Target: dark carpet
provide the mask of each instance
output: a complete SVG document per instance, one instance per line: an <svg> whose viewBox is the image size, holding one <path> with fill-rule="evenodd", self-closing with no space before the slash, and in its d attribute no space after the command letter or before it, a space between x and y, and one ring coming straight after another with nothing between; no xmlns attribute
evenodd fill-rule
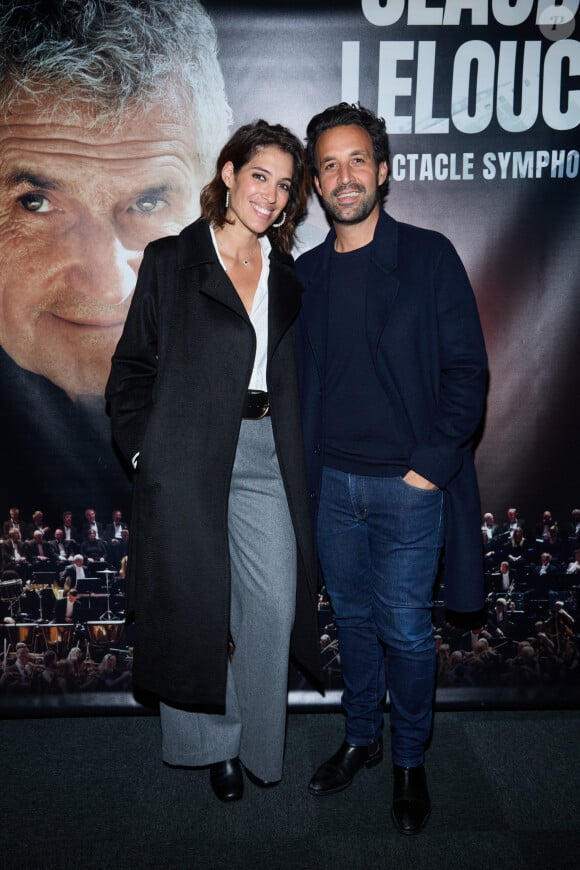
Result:
<svg viewBox="0 0 580 870"><path fill-rule="evenodd" d="M1 721L0 864L6 870L93 868L125 870L189 868L235 870L294 868L298 870L360 870L373 867L404 870L479 870L483 868L562 870L580 866L580 713L573 711L513 712L438 712L432 746L428 754L428 773L433 806L432 818L423 833L415 837L400 836L390 821L391 774L389 762L359 774L350 788L331 798L311 798L305 786L316 766L339 746L344 729L339 713L294 713L289 716L285 777L277 788L262 791L247 781L242 802L223 806L211 794L207 770L168 769L160 761L159 721L156 716L127 716L27 719Z"/></svg>

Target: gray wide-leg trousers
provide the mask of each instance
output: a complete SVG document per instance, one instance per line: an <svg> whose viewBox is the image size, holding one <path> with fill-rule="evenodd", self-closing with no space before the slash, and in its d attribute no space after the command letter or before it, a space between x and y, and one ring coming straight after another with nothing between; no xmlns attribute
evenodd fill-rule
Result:
<svg viewBox="0 0 580 870"><path fill-rule="evenodd" d="M294 619L296 583L296 542L274 445L270 417L259 421L243 420L232 475L228 513L231 578L231 603L230 630L236 649L228 666L225 715L191 712L161 703L162 750L164 762L175 765L202 766L239 756L244 766L261 779L275 781L281 779L286 723L288 664L290 635Z"/></svg>

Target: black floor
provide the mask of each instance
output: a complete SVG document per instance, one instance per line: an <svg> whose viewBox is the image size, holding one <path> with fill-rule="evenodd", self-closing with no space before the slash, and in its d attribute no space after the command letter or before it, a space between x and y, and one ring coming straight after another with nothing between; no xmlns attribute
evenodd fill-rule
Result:
<svg viewBox="0 0 580 870"><path fill-rule="evenodd" d="M389 763L361 772L349 789L331 798L312 798L305 789L311 772L342 741L342 721L339 713L290 714L284 780L277 788L263 792L247 782L244 798L239 804L221 805L210 792L207 771L170 770L159 761L159 722L156 716L28 719L1 722L0 865L8 870L39 868L154 868L296 868L302 870L389 868L396 870L479 870L483 868L562 870L580 866L580 713L573 711L521 712L439 712L427 764L434 812L427 828L419 837L403 837L393 828L389 813L391 780Z"/></svg>

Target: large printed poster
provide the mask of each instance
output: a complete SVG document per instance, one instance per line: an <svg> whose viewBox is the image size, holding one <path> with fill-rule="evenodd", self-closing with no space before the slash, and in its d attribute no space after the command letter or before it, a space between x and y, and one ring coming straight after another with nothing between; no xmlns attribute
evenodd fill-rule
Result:
<svg viewBox="0 0 580 870"><path fill-rule="evenodd" d="M229 130L258 117L287 125L302 138L311 116L333 102L360 102L385 117L391 140L390 192L386 207L395 218L442 231L457 246L474 286L491 361L487 412L476 456L482 500L482 548L486 564L489 622L475 639L445 624L441 590L433 613L441 700L499 704L512 692L524 703L568 703L577 696L580 677L577 606L580 577L580 470L577 444L580 301L580 198L579 194L580 58L577 0L551 4L545 0L375 0L227 3L180 0L71 0L49 4L3 0L0 39L0 344L2 567L0 602L2 613L0 708L101 703L116 696L130 706L131 630L124 626L124 562L131 530L129 479L111 444L103 396L109 362L127 312L143 248L153 238L179 231L199 214L198 197ZM340 656L330 604L322 588L319 603L321 649L330 699L340 690ZM329 226L314 199L297 248L307 249L323 238ZM302 701L310 692L295 672L290 687Z"/></svg>

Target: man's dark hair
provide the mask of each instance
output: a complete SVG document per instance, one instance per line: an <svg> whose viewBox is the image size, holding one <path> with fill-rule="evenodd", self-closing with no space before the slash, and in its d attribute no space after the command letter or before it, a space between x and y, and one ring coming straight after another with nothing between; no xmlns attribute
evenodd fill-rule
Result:
<svg viewBox="0 0 580 870"><path fill-rule="evenodd" d="M342 102L326 109L312 118L308 124L306 148L308 164L313 177L318 177L319 171L316 155L316 148L319 138L325 131L338 126L356 125L365 129L371 137L374 157L377 166L384 161L389 165L390 154L388 136L384 119L378 117L370 110L359 105ZM379 199L382 205L388 194L389 175L378 188Z"/></svg>

